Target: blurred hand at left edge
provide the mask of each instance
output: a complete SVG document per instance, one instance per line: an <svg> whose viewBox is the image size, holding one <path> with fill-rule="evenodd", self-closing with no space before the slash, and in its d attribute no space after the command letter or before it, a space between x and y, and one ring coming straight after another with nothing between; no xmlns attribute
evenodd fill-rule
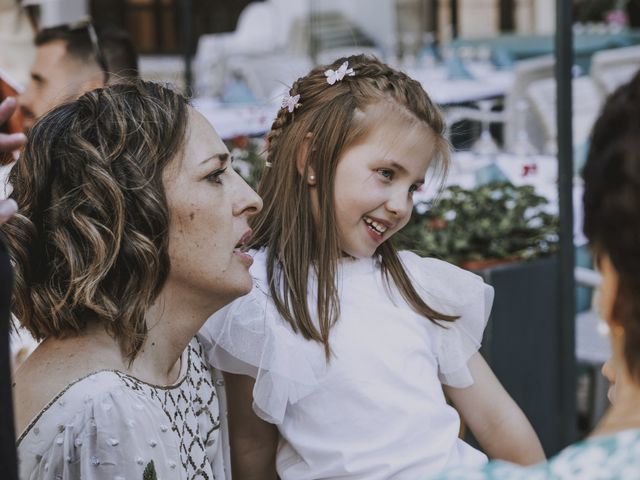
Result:
<svg viewBox="0 0 640 480"><path fill-rule="evenodd" d="M26 142L26 136L22 133L0 133L0 163L10 163L13 159L12 152L23 146ZM0 126L4 125L13 114L17 106L16 98L8 97L0 105ZM11 199L0 200L0 224L6 222L17 210L17 205L15 201Z"/></svg>
<svg viewBox="0 0 640 480"><path fill-rule="evenodd" d="M13 159L12 152L23 146L26 142L26 136L22 133L0 133L0 153L4 153L9 154L0 156L0 159L5 160L1 163L10 163ZM17 106L17 102L15 98L11 97L7 97L0 105L0 128L6 123L16 110Z"/></svg>

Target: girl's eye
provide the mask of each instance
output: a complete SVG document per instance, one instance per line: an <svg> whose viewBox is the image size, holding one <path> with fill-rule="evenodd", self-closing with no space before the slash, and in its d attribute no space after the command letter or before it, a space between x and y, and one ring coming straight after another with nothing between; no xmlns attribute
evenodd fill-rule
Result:
<svg viewBox="0 0 640 480"><path fill-rule="evenodd" d="M224 167L224 168L216 170L205 177L207 181L219 184L222 184L222 179L221 177L225 172L227 168L228 167Z"/></svg>
<svg viewBox="0 0 640 480"><path fill-rule="evenodd" d="M378 169L378 173L383 177L388 180L391 180L393 177L393 171L388 169Z"/></svg>

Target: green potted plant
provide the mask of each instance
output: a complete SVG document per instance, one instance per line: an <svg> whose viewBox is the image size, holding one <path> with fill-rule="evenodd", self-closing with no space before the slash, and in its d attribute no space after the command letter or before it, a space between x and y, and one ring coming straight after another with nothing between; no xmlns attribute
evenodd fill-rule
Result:
<svg viewBox="0 0 640 480"><path fill-rule="evenodd" d="M398 243L400 247L412 250L423 256L432 256L474 270L501 263L545 257L555 253L558 245L557 230L557 216L548 213L548 203L545 198L537 194L532 186L515 186L508 182L492 182L470 189L466 189L456 185L445 188L439 196L431 201L416 203L411 221L400 235Z"/></svg>

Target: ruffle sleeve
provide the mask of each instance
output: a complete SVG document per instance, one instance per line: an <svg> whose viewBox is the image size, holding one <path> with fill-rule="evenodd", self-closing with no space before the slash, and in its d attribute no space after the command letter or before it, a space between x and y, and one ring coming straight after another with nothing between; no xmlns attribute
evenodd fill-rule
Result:
<svg viewBox="0 0 640 480"><path fill-rule="evenodd" d="M468 367L468 361L480 348L484 331L490 314L494 296L493 287L484 283L483 279L477 275L445 262L430 258L423 258L413 253L404 251L400 253L400 257L414 283L415 288L429 306L445 314L460 316L455 322L438 322L445 328L434 328L436 338L435 347L441 383L458 388L466 388L474 383Z"/></svg>
<svg viewBox="0 0 640 480"><path fill-rule="evenodd" d="M259 251L254 257L254 267L251 272L254 279L254 287L250 293L233 302L209 318L199 333L199 338L205 349L205 355L212 366L224 372L247 375L255 379L253 394L253 409L260 418L274 424L281 424L288 404L294 404L314 391L317 387L322 374L327 367L322 347L319 343L305 340L293 330L279 315L269 293L263 266L263 254Z"/></svg>
<svg viewBox="0 0 640 480"><path fill-rule="evenodd" d="M182 478L179 447L165 414L149 399L142 395L137 395L120 384L112 373L94 375L70 387L75 391L57 397L21 438L18 445L21 479L64 480L78 479L89 480L143 478L144 472L154 470L157 478Z"/></svg>

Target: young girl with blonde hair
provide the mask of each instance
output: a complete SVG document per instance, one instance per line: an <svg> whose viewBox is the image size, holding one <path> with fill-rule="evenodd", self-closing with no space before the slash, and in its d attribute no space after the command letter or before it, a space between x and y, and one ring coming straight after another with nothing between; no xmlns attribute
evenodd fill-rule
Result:
<svg viewBox="0 0 640 480"><path fill-rule="evenodd" d="M428 169L447 168L448 148L442 116L418 82L372 58L355 55L315 69L293 84L269 133L267 165L259 186L265 209L253 219L254 290L210 318L201 333L210 340L209 359L225 373L229 411L231 451L234 479L345 479L417 479L457 464L479 465L487 461L485 455L459 439L460 416L445 400L450 399L489 456L527 464L544 459L540 444L528 421L499 383L478 352L494 293L478 276L441 261L395 250L389 239L408 222L413 207L412 195L423 183Z"/></svg>

